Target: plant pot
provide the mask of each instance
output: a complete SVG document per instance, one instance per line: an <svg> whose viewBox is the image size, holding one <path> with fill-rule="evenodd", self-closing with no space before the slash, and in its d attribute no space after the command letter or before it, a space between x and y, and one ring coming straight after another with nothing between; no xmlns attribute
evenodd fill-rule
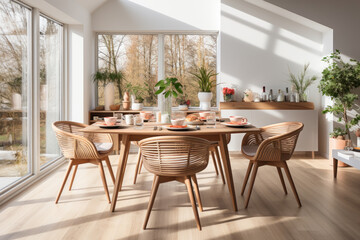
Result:
<svg viewBox="0 0 360 240"><path fill-rule="evenodd" d="M179 105L178 110L183 111L187 111L188 110L188 106L185 104L183 105Z"/></svg>
<svg viewBox="0 0 360 240"><path fill-rule="evenodd" d="M104 100L105 110L110 110L110 106L113 105L114 105L115 97L115 90L114 83L109 83L105 86L104 93Z"/></svg>
<svg viewBox="0 0 360 240"><path fill-rule="evenodd" d="M138 111L142 110L143 107L143 103L139 103L133 102L132 105L132 110Z"/></svg>
<svg viewBox="0 0 360 240"><path fill-rule="evenodd" d="M212 93L210 92L200 92L199 91L198 96L200 103L200 109L203 110L210 110L211 105Z"/></svg>
<svg viewBox="0 0 360 240"><path fill-rule="evenodd" d="M123 98L124 102L129 102L130 98L130 96L129 92L125 92Z"/></svg>
<svg viewBox="0 0 360 240"><path fill-rule="evenodd" d="M341 139L337 138L330 138L329 141L329 159L332 164L333 160L332 155L332 150L335 149L344 149L347 145L348 140ZM348 165L340 161L338 161L338 166L341 167L347 167Z"/></svg>
<svg viewBox="0 0 360 240"><path fill-rule="evenodd" d="M123 106L123 110L129 110L130 108L130 101L124 101L122 102Z"/></svg>
<svg viewBox="0 0 360 240"><path fill-rule="evenodd" d="M112 111L116 111L120 109L120 104L115 104L117 105L110 105L110 110Z"/></svg>
<svg viewBox="0 0 360 240"><path fill-rule="evenodd" d="M22 105L21 103L22 99L21 98L21 94L17 93L12 93L12 106L13 110L21 110Z"/></svg>

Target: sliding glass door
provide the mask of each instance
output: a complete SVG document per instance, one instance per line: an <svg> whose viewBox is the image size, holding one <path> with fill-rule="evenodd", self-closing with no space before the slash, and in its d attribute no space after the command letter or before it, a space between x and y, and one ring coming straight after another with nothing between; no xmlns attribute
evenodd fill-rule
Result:
<svg viewBox="0 0 360 240"><path fill-rule="evenodd" d="M31 171L31 166L28 155L29 150L28 141L29 134L28 115L28 108L29 98L28 94L29 72L30 67L29 60L30 56L29 51L31 44L31 30L30 26L31 16L31 10L15 2L2 0L0 3L0 96L0 191L15 182L22 177L28 175Z"/></svg>

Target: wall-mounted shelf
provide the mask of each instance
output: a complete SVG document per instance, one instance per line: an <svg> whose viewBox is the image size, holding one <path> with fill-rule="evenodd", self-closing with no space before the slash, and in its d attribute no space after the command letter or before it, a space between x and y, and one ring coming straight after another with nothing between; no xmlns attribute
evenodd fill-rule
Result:
<svg viewBox="0 0 360 240"><path fill-rule="evenodd" d="M313 110L315 105L311 102L301 102L297 103L293 102L220 102L220 110L231 109L242 109L263 110L269 109L288 110Z"/></svg>

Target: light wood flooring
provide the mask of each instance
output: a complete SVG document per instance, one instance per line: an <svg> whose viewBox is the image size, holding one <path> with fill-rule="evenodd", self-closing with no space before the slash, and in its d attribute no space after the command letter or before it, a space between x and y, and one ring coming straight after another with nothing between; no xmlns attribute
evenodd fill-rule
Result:
<svg viewBox="0 0 360 240"><path fill-rule="evenodd" d="M137 185L132 184L136 155L130 155L123 188L119 195L115 213L109 213L110 206L106 200L97 166L93 165L84 165L79 167L72 191L67 190L67 185L59 202L56 206L54 202L66 169L65 165L30 188L14 199L0 207L0 239L144 239L267 239L327 239L360 239L360 171L353 168L339 168L338 179L334 181L330 162L324 159L313 160L308 157L296 157L288 163L302 203L302 209L298 207L287 180L288 195L284 195L276 168L264 166L259 169L248 209L244 209L244 198L240 194L241 186L248 162L237 155L231 156L239 211L234 213L226 185L223 185L220 176L216 176L211 160L205 171L197 175L204 207L204 212L199 213L203 231L197 230L192 210L185 186L181 183L173 182L161 185L150 218L147 230L142 230L153 176L145 171L139 175ZM110 193L113 188L107 169L105 166ZM115 172L117 167L117 157L113 156L111 160Z"/></svg>

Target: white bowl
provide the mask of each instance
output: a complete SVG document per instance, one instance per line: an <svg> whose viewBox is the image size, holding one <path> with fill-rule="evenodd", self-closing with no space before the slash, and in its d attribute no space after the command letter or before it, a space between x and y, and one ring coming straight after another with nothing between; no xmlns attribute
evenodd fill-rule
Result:
<svg viewBox="0 0 360 240"><path fill-rule="evenodd" d="M175 126L180 126L184 125L185 119L174 119L176 120L171 120L171 124Z"/></svg>
<svg viewBox="0 0 360 240"><path fill-rule="evenodd" d="M242 116L231 116L229 117L231 122L244 123L248 122L247 121L247 118L246 118Z"/></svg>
<svg viewBox="0 0 360 240"><path fill-rule="evenodd" d="M115 125L117 120L117 117L104 117L105 124L109 126Z"/></svg>

